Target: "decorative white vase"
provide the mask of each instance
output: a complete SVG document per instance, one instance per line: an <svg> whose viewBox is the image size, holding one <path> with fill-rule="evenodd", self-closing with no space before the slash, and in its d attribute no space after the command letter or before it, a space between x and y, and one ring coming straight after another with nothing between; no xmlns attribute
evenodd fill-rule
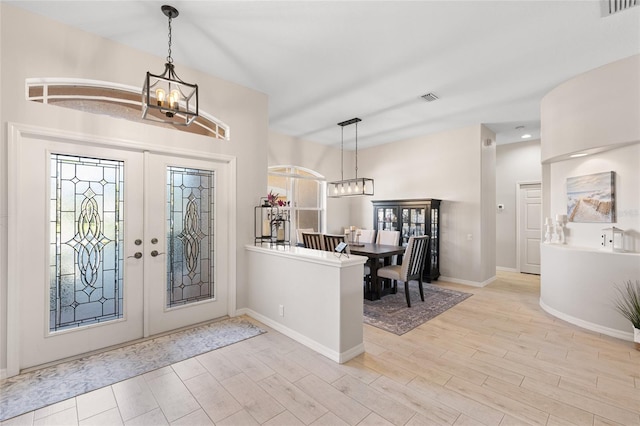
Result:
<svg viewBox="0 0 640 426"><path fill-rule="evenodd" d="M639 351L640 351L640 329L634 327L634 339L635 349Z"/></svg>

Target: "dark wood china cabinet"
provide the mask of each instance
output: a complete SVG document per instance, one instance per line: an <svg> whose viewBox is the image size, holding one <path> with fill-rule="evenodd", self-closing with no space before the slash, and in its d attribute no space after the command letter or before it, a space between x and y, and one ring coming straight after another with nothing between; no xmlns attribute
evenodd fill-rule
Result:
<svg viewBox="0 0 640 426"><path fill-rule="evenodd" d="M441 200L435 199L416 199L412 200L384 200L372 201L373 207L373 227L376 231L383 230L400 230L400 244L406 246L410 236L430 235L430 239L426 262L423 275L423 279L428 283L439 278L439 241L440 237L439 222Z"/></svg>

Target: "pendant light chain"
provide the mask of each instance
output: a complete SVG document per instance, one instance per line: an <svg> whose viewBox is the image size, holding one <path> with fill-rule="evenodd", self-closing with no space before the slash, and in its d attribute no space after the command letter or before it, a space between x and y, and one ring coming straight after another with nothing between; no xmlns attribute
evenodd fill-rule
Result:
<svg viewBox="0 0 640 426"><path fill-rule="evenodd" d="M355 177L357 180L358 174L358 124L356 121L355 132Z"/></svg>
<svg viewBox="0 0 640 426"><path fill-rule="evenodd" d="M341 129L341 180L344 180L344 126L342 126Z"/></svg>
<svg viewBox="0 0 640 426"><path fill-rule="evenodd" d="M171 50L172 44L172 29L171 25L172 21L172 17L170 13L169 15L168 22L168 55L167 60L168 64L173 62L172 55L172 48Z"/></svg>

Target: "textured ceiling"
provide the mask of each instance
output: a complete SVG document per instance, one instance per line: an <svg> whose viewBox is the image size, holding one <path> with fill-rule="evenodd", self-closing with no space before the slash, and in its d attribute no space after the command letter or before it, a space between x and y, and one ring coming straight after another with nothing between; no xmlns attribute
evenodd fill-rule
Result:
<svg viewBox="0 0 640 426"><path fill-rule="evenodd" d="M337 122L360 116L358 143L361 148L481 123L496 131L498 144L519 141L523 131L539 138L540 99L554 87L580 73L640 52L640 6L603 19L601 1L447 1L294 1L176 1L169 3L181 11L173 23L173 56L177 71L185 65L268 94L270 129L320 143L340 145L340 129ZM167 54L167 19L160 10L161 1L22 1L9 3L164 58ZM441 99L428 104L420 96L430 91ZM150 65L150 71L161 71L161 63Z"/></svg>

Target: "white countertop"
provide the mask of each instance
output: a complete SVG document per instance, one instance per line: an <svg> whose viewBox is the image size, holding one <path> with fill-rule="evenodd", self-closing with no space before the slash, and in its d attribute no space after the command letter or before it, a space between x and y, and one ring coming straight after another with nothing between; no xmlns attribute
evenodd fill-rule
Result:
<svg viewBox="0 0 640 426"><path fill-rule="evenodd" d="M286 257L300 261L304 261L329 265L336 267L343 267L363 264L367 261L367 257L350 254L341 254L320 250L309 249L302 247L285 245L269 246L268 244L260 245L253 245L249 244L244 247L248 250L281 257Z"/></svg>

